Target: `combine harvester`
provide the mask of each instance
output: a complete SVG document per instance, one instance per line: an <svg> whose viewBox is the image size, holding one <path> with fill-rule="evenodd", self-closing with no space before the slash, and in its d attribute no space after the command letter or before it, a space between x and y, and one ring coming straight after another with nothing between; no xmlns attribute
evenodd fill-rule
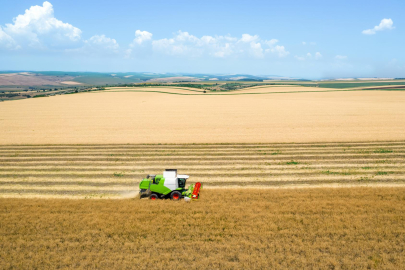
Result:
<svg viewBox="0 0 405 270"><path fill-rule="evenodd" d="M140 198L148 197L152 200L163 199L169 198L173 200L179 200L183 198L187 200L191 199L195 200L199 198L199 193L201 188L201 184L200 182L190 185L186 190L186 182L189 177L188 175L177 175L177 169L166 169L162 175L149 175L144 179L141 182L139 186L140 190Z"/></svg>

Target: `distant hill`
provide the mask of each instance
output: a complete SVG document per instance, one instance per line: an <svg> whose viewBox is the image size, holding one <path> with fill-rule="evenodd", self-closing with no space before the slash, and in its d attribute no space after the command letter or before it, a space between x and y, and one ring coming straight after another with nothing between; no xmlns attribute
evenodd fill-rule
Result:
<svg viewBox="0 0 405 270"><path fill-rule="evenodd" d="M205 81L252 81L275 80L287 80L290 78L272 75L265 75L257 76L246 74L198 74L176 73L160 73L138 72L116 73L79 72L49 71L36 72L32 71L4 71L0 73L0 86L53 86L76 85L88 86L91 85L100 86L109 85L126 84L146 82L182 82Z"/></svg>

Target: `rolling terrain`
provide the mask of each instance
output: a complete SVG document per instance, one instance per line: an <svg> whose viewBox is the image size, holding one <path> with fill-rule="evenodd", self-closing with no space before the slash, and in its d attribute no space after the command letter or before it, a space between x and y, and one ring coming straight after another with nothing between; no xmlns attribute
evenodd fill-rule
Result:
<svg viewBox="0 0 405 270"><path fill-rule="evenodd" d="M238 85L222 82L212 91L202 85L174 86L104 87L82 92L71 89L72 94L6 102L0 104L0 269L92 268L125 269L167 268L216 269L296 269L311 268L334 269L398 269L404 264L405 124L405 98L402 85L385 82L377 87L364 84L330 83L301 85ZM166 200L158 201L137 198L139 181L148 174L158 174L167 168L177 168L179 173L190 174L189 183L202 181L201 199L190 203Z"/></svg>

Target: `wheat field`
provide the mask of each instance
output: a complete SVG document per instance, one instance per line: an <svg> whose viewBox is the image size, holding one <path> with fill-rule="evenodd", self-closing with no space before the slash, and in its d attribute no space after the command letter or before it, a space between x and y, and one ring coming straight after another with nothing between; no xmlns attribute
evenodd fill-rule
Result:
<svg viewBox="0 0 405 270"><path fill-rule="evenodd" d="M281 89L295 89L290 93L278 93L235 95L207 95L201 94L193 95L166 94L159 92L132 92L128 90L116 90L20 100L0 103L0 144L83 144L198 143L232 143L319 142L386 141L405 140L405 94L400 91L348 91L336 92L332 89L325 92L304 92L317 88L299 87L277 87L239 90L243 91L277 91ZM160 91L179 91L197 93L187 89L155 88ZM141 90L149 91L147 87Z"/></svg>
<svg viewBox="0 0 405 270"><path fill-rule="evenodd" d="M401 269L405 263L405 188L338 188L334 189L296 189L292 190L240 189L202 190L200 200L190 203L185 202L138 200L133 199L119 200L14 199L0 199L0 269L7 269L218 269Z"/></svg>
<svg viewBox="0 0 405 270"><path fill-rule="evenodd" d="M340 187L345 186L405 186L405 142L399 140L393 142L344 143L246 144L197 144L97 145L0 145L0 197L15 197L27 198L31 197L102 198L124 198L137 194L139 181L148 174L158 174L167 168L177 168L181 174L191 175L189 183L201 181L205 188L257 187L268 188Z"/></svg>
<svg viewBox="0 0 405 270"><path fill-rule="evenodd" d="M114 88L105 91L3 102L0 107L0 269L147 269L303 269L398 269L405 264L405 131L405 96L399 91L341 91L301 87L279 86L245 89L226 94L220 93L205 95L202 90L155 87L142 89ZM201 199L190 203L166 200L154 201L137 198L138 182L148 174L158 174L169 168L176 168L180 174L190 174L189 183L202 182Z"/></svg>

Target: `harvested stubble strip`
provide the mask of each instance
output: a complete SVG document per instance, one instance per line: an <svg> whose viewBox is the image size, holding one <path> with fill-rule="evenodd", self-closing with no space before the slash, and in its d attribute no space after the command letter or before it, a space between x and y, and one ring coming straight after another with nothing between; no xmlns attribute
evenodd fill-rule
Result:
<svg viewBox="0 0 405 270"><path fill-rule="evenodd" d="M250 189L248 195L246 189L213 190L203 190L201 200L188 204L184 202L137 200L77 200L0 199L0 248L2 256L0 268L88 268L119 269L128 268L145 269L149 267L175 269L187 268L196 269L277 269L284 268L297 269L317 267L323 269L358 269L373 268L400 269L405 263L404 249L405 237L405 188L351 188L347 189L304 189L286 190Z"/></svg>
<svg viewBox="0 0 405 270"><path fill-rule="evenodd" d="M191 155L151 156L106 156L99 156L101 157L87 156L52 157L44 156L26 157L22 156L0 157L0 162L37 161L111 161L115 162L122 161L122 162L129 161L172 161L170 160L179 161L187 161L199 159L215 161L224 159L233 161L238 160L286 160L294 158L298 158L302 160L314 160L319 159L323 160L356 159L364 159L395 158L405 158L405 152L403 153L391 153L357 154L349 153L345 154L309 155L278 155L274 156L270 155L250 155L252 156L244 155L220 155L216 156L212 155L203 155L199 156L195 155Z"/></svg>
<svg viewBox="0 0 405 270"><path fill-rule="evenodd" d="M343 142L301 143L265 143L261 144L257 143L249 144L250 143L222 144L65 144L67 145L60 144L54 145L50 144L32 145L0 145L0 149L11 150L28 149L39 149L41 148L59 150L70 149L70 150L74 149L78 150L85 149L105 150L124 149L139 149L152 150L157 148L170 150L171 149L210 149L214 150L217 149L227 149L232 148L236 149L251 148L288 148L299 149L323 147L336 148L343 148L347 147L356 148L372 147L385 146L385 147L392 146L405 146L405 141L381 141L379 142Z"/></svg>
<svg viewBox="0 0 405 270"><path fill-rule="evenodd" d="M351 156L376 155L380 154L391 155L401 155L405 154L405 148L397 149L380 149L360 150L330 151L329 149L300 151L292 151L262 150L258 151L250 150L244 151L220 152L206 151L208 152L194 151L175 151L137 152L138 151L132 152L92 152L82 151L78 153L72 152L60 152L56 153L51 151L33 152L27 152L23 151L19 152L12 151L8 153L4 153L0 152L0 159L9 158L22 158L20 159L36 157L40 158L45 156L48 157L63 157L70 158L74 157L87 158L91 157L100 158L100 157L105 158L125 158L154 157L182 157L186 156L191 157L215 157L219 156L228 157L238 156L243 157L260 157L264 155L276 155L280 157L302 156L306 157L315 156L332 156L336 155ZM388 151L385 154L384 151Z"/></svg>
<svg viewBox="0 0 405 270"><path fill-rule="evenodd" d="M13 184L3 183L0 185L1 189L0 193L11 193L11 190L16 193L21 192L31 191L33 190L39 192L45 191L50 192L56 192L68 190L69 191L74 191L93 192L97 191L97 193L112 193L118 191L124 191L133 190L137 188L135 184L131 185L122 185L112 184L100 186L100 185L96 186L77 183L74 185L67 185L64 183L57 185L51 185L44 183L42 183L46 185L28 185L25 183Z"/></svg>
<svg viewBox="0 0 405 270"><path fill-rule="evenodd" d="M66 145L58 147L51 145L12 146L6 145L0 145L0 151L24 151L22 150L32 151L46 149L57 152L66 151L78 152L83 151L92 151L96 152L103 151L177 151L185 150L202 151L239 151L247 149L257 150L266 149L304 150L309 149L315 150L321 148L326 148L334 150L345 149L365 149L374 148L378 146L398 148L403 148L405 142L399 143L385 143L361 145L355 144L338 144L334 145L324 144L314 144L310 145L294 144L278 144L255 144L251 145L239 144L232 145L212 144L207 145L199 144L191 145L187 144L183 145L170 144L166 145L159 145L157 144L144 146L135 144L110 146L106 145L93 146L85 145L77 146L79 145Z"/></svg>
<svg viewBox="0 0 405 270"><path fill-rule="evenodd" d="M181 162L138 162L122 162L118 163L110 162L88 162L84 161L76 162L72 161L68 162L63 161L55 162L36 162L38 161L30 162L22 162L20 167L29 166L60 166L60 168L64 168L72 166L76 167L90 168L96 166L114 168L117 166L131 166L131 164L145 168L144 171L150 173L145 170L152 164L154 168L158 168L159 173L163 167L168 167L193 166L198 164L215 169L217 165L224 166L232 165L245 167L248 166L275 166L281 163L268 159L264 160L239 160L230 162L228 161L222 161ZM363 166L368 164L381 165L403 166L405 163L405 159L394 159L372 159L366 160L362 159L354 160L347 159L343 160L302 160L304 161L297 160L302 167L312 165L319 166L317 165L328 166L342 166L349 162L353 165ZM18 167L15 162L2 162L2 165L6 167ZM292 160L287 160L282 163L285 163Z"/></svg>
<svg viewBox="0 0 405 270"><path fill-rule="evenodd" d="M228 178L244 176L249 177L282 177L286 176L309 177L330 172L330 173L351 175L368 174L372 174L381 171L381 169L369 170L336 170L333 171L329 169L325 171L300 169L294 170L287 170L244 170L222 171L199 171L189 170L186 172L195 177L201 178L220 177ZM116 177L125 178L142 179L145 175L145 173L122 172L114 172L86 171L75 172L67 171L42 172L24 171L20 171L12 173L8 172L0 172L0 179L4 178L33 177L58 177L65 178L63 177L80 178L101 178ZM390 170L386 172L392 175L405 175L405 171L401 169L399 170Z"/></svg>
<svg viewBox="0 0 405 270"><path fill-rule="evenodd" d="M206 183L237 181L243 183L248 183L274 181L274 180L287 182L301 180L315 181L322 180L332 180L337 181L345 179L356 181L361 177L371 177L376 180L383 179L403 180L405 179L403 174L396 174L378 175L375 173L370 173L366 172L363 174L348 175L342 174L327 174L321 173L303 176L298 174L278 175L255 175L251 174L227 176L224 175L207 177L206 175L194 176L189 180L193 183L198 181ZM125 177L109 176L105 177L97 176L79 177L72 175L67 176L61 175L51 175L47 176L32 176L10 177L5 177L1 178L1 183L5 183L14 181L37 182L37 181L42 182L80 182L109 183L112 185L116 185L139 182L145 175L142 177Z"/></svg>
<svg viewBox="0 0 405 270"><path fill-rule="evenodd" d="M188 174L203 173L209 175L217 173L228 174L234 174L247 173L251 174L260 173L273 173L277 174L282 173L293 173L304 174L315 173L319 170L325 169L328 170L334 170L338 172L344 172L349 171L354 173L359 172L363 172L364 168L371 172L382 169L389 170L394 173L405 172L405 167L402 165L390 166L383 164L376 167L374 163L372 167L363 167L364 165L333 166L329 165L313 166L303 164L295 166L285 165L278 166L276 165L238 166L218 167L214 166L196 167L191 166L182 168L177 167L178 170L187 171ZM157 171L156 172L161 171L161 167L147 168L149 167L143 167L136 169L132 167L111 167L107 168L87 167L45 167L39 168L35 166L25 167L20 166L16 167L0 167L0 175L14 173L20 175L30 174L34 175L44 173L49 173L53 174L62 173L69 173L73 175L77 174L81 175L82 174L90 175L95 174L112 175L119 171L126 174L134 176L140 176L145 175L145 169L149 172Z"/></svg>
<svg viewBox="0 0 405 270"><path fill-rule="evenodd" d="M62 171L66 170L71 171L112 171L116 172L118 170L134 172L156 171L160 172L162 168L162 164L140 165L136 164L134 165L96 164L77 164L73 165L69 164L53 164L49 163L43 164L12 163L14 164L3 164L0 168L0 172L13 171L17 170L20 171ZM361 169L366 166L370 169L384 168L389 169L405 169L405 162L402 164L392 164L384 163L376 164L374 160L371 162L365 162L361 164L344 163L340 164L300 164L300 166L280 165L275 162L269 163L258 163L254 166L252 163L248 168L260 170L264 169L281 170L287 169L292 170L311 169ZM197 171L206 171L219 170L223 171L244 170L247 168L246 163L232 164L218 165L209 165L211 166L197 164L185 166L179 165L175 167L180 171L186 171L190 170Z"/></svg>

